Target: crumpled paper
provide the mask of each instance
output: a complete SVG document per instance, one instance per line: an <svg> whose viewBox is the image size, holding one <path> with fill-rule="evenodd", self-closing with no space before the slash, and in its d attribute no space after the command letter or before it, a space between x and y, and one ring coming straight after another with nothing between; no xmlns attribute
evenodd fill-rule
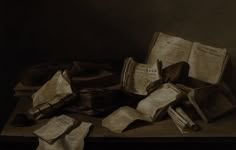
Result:
<svg viewBox="0 0 236 150"><path fill-rule="evenodd" d="M84 146L84 139L87 135L89 131L90 126L91 128L92 123L86 122L82 122L79 126L74 129L69 133L59 139L52 144L50 144L41 139L39 139L39 144L36 150L83 150Z"/></svg>
<svg viewBox="0 0 236 150"><path fill-rule="evenodd" d="M36 92L32 95L33 103L33 107L35 107L39 105L50 101L54 99L59 97L61 99L71 94L72 94L72 90L70 80L68 76L66 71L61 72L60 70L56 72L52 78L48 81Z"/></svg>

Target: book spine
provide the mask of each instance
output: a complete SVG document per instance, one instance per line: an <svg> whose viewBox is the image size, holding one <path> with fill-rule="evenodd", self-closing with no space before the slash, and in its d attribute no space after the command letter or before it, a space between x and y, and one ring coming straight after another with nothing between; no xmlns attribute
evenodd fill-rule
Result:
<svg viewBox="0 0 236 150"><path fill-rule="evenodd" d="M125 92L129 92L134 93L136 92L132 90L132 87L130 87L131 78L132 78L136 63L133 59L132 57L128 57L130 58L126 58L126 61L125 59L124 64L121 75L121 87Z"/></svg>
<svg viewBox="0 0 236 150"><path fill-rule="evenodd" d="M194 99L195 99L195 94L193 90L192 93L191 91L189 95L188 93L188 98L189 100L192 104L202 119L207 123L211 120L209 120L207 118L203 113L199 107L196 103Z"/></svg>

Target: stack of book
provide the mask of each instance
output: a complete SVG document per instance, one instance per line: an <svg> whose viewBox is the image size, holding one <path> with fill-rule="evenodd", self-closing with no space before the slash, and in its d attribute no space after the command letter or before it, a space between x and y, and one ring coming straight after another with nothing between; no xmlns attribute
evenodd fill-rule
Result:
<svg viewBox="0 0 236 150"><path fill-rule="evenodd" d="M226 113L231 111L236 108L236 99L229 86L225 83L226 79L231 73L227 69L230 64L230 57L226 48L219 48L207 45L202 43L186 40L182 38L162 33L155 33L152 40L146 60L143 64L136 62L131 58L126 59L124 65L121 77L121 84L122 88L125 92L148 97L153 94L148 92L149 87L154 83L157 84L163 84L170 81L175 87L177 77L181 78L181 76L187 76L186 82L179 82L185 87L184 90L180 88L185 94L187 100L200 117L206 122L210 122L225 114ZM195 128L195 124L181 108L176 109L171 107L167 111L170 117L181 131L182 133L186 129L190 129ZM181 61L189 65L189 69L177 69L172 66L178 64L177 68L181 68L179 64ZM146 105L146 109L151 109L154 105ZM171 95L170 91L169 93L160 93L166 96ZM164 72L169 66L168 73L164 73ZM159 67L157 62L160 62ZM156 87L160 89L160 86ZM156 82L160 80L163 81ZM156 100L155 98L151 99Z"/></svg>

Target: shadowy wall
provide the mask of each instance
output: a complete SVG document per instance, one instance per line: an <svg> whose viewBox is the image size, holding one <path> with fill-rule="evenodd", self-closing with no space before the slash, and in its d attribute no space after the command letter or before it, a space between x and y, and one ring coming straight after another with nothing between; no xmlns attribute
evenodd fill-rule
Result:
<svg viewBox="0 0 236 150"><path fill-rule="evenodd" d="M44 61L61 60L114 60L122 62L125 57L132 56L141 62L145 57L153 32L158 31L171 33L189 40L197 41L219 47L224 47L229 48L229 51L233 58L233 62L236 67L236 41L235 37L236 33L236 20L235 16L236 12L236 1L232 0L152 0L145 1L141 0L49 0L8 0L2 3L0 28L1 36L1 52L5 52L1 56L1 76L3 80L2 87L5 91L1 100L1 106L9 101L10 92L13 86L15 76L21 68L30 64ZM231 81L236 86L236 80ZM4 107L1 113L7 111Z"/></svg>

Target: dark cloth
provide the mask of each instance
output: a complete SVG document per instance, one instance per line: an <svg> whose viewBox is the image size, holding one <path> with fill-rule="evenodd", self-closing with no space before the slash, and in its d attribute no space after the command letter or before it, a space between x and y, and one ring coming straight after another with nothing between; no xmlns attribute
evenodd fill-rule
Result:
<svg viewBox="0 0 236 150"><path fill-rule="evenodd" d="M178 63L171 65L167 67L162 70L162 79L164 83L170 82L175 83L186 83L186 82L188 78L189 68L190 68L188 63L186 62L178 62Z"/></svg>

